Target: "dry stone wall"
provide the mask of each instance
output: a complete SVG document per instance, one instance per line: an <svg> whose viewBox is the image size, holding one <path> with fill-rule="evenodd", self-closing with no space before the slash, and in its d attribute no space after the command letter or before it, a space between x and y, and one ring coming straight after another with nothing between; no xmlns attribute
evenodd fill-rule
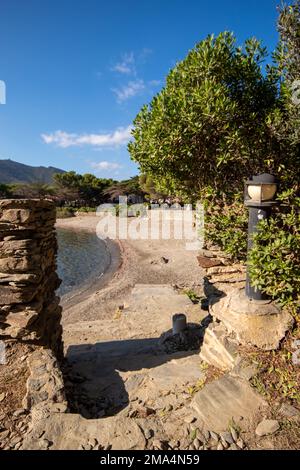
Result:
<svg viewBox="0 0 300 470"><path fill-rule="evenodd" d="M0 200L0 339L5 341L14 339L40 345L53 351L57 358L62 357L61 324L60 326L61 310L55 291L60 286L60 281L56 273L56 262L57 246L55 230L55 206L50 200Z"/></svg>

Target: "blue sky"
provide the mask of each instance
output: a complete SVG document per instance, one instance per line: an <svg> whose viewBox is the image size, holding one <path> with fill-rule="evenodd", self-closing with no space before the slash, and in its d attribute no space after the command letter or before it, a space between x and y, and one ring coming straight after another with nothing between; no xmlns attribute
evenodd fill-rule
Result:
<svg viewBox="0 0 300 470"><path fill-rule="evenodd" d="M252 35L261 39L271 52L277 43L276 20L276 0L69 0L0 0L0 79L6 83L6 105L0 105L0 158L9 158L26 164L52 166L81 173L90 172L100 177L126 178L137 174L137 167L130 159L126 148L133 119L143 104L149 102L152 96L159 91L169 70L198 42L209 34L228 30L235 31L239 44Z"/></svg>

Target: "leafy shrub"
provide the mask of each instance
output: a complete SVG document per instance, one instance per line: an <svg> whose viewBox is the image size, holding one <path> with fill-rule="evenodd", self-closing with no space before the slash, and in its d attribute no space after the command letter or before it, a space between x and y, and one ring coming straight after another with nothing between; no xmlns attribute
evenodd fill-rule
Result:
<svg viewBox="0 0 300 470"><path fill-rule="evenodd" d="M80 212L87 213L91 212L94 213L96 212L96 208L90 207L80 207L76 209L76 212Z"/></svg>
<svg viewBox="0 0 300 470"><path fill-rule="evenodd" d="M132 133L134 140L127 145L132 159L138 162L141 172L151 177L156 191L188 197L190 202L210 185L215 189L227 191L241 186L242 179L250 174L278 167L277 157L273 150L273 140L270 136L267 118L277 105L277 89L275 81L268 75L264 75L261 65L266 56L266 51L256 39L250 39L241 47L237 47L233 34L225 32L216 37L211 36L197 44L188 54L185 59L177 64L167 77L165 86L159 94L154 97L150 104L143 107L135 119Z"/></svg>
<svg viewBox="0 0 300 470"><path fill-rule="evenodd" d="M61 208L57 208L56 211L56 217L59 218L66 218L73 217L75 216L74 211L74 209L70 207L63 207Z"/></svg>
<svg viewBox="0 0 300 470"><path fill-rule="evenodd" d="M211 201L206 201L206 210L205 239L213 244L217 245L226 253L236 260L245 260L247 252L247 238L248 216L243 203L236 196L233 201L231 200L227 201L224 199L214 199Z"/></svg>
<svg viewBox="0 0 300 470"><path fill-rule="evenodd" d="M278 198L281 203L281 206L276 214L268 220L261 221L259 225L259 231L253 237L254 244L249 256L249 269L252 285L258 288L274 299L278 299L283 304L299 304L300 298L300 198L294 189L281 194Z"/></svg>

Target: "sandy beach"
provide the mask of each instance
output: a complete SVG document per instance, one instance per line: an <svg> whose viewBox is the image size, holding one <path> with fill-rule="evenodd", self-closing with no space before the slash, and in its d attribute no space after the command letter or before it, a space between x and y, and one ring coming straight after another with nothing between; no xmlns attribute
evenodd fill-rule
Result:
<svg viewBox="0 0 300 470"><path fill-rule="evenodd" d="M175 285L181 288L192 289L200 292L202 288L202 272L198 265L196 257L197 251L186 251L186 241L172 238L168 240L105 240L111 255L111 263L109 269L101 278L94 281L83 289L78 289L62 297L61 301L63 308L63 324L68 324L80 321L106 319L112 317L120 305L126 304L126 300L135 284L168 284ZM99 221L98 217L85 215L66 219L57 219L57 228L64 228L89 231L96 233L96 226Z"/></svg>

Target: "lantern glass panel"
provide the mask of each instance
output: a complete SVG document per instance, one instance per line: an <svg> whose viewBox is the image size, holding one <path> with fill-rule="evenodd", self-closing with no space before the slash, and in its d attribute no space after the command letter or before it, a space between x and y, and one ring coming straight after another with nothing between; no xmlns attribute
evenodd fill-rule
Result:
<svg viewBox="0 0 300 470"><path fill-rule="evenodd" d="M258 202L268 201L272 200L276 193L277 188L276 184L264 184L260 185L249 185L248 188L248 192L249 196L253 201Z"/></svg>
<svg viewBox="0 0 300 470"><path fill-rule="evenodd" d="M259 202L261 201L262 189L260 185L249 185L248 188L248 192L250 199L254 201Z"/></svg>
<svg viewBox="0 0 300 470"><path fill-rule="evenodd" d="M264 184L262 187L262 201L269 201L273 199L276 193L277 187L277 185L275 184Z"/></svg>

